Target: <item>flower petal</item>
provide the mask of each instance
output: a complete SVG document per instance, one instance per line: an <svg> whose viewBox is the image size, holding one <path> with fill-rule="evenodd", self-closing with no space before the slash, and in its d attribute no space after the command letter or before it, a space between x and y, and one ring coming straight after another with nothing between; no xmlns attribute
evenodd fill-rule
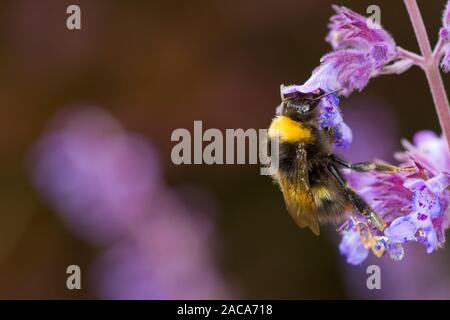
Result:
<svg viewBox="0 0 450 320"><path fill-rule="evenodd" d="M395 43L390 34L374 21L370 21L371 25L368 24L369 19L345 7L333 6L336 14L330 18L329 28L330 30L326 39L332 46L335 50L339 50L350 47L360 49L369 50L374 49L374 56L378 57L384 64L393 59L397 53Z"/></svg>
<svg viewBox="0 0 450 320"><path fill-rule="evenodd" d="M369 250L365 248L365 247L361 241L359 233L356 230L350 229L344 231L342 240L339 246L340 253L345 256L347 263L354 265L358 265L362 263L367 257L369 253Z"/></svg>
<svg viewBox="0 0 450 320"><path fill-rule="evenodd" d="M389 227L384 230L384 235L388 237L394 243L404 243L415 239L415 234L418 228L412 220L411 222L410 216L400 217L393 221Z"/></svg>

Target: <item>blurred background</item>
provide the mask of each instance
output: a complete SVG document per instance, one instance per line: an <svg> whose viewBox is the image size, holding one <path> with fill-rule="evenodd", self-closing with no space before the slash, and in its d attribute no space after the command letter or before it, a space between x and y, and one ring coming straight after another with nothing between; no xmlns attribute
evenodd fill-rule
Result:
<svg viewBox="0 0 450 320"><path fill-rule="evenodd" d="M444 249L427 256L424 247L411 245L403 261L395 262L371 257L360 266L347 266L337 250L338 238L332 226L319 237L298 228L286 212L281 194L268 177L259 175L260 165L173 165L170 159L172 131L177 128L193 129L193 120L202 120L204 128L268 128L278 102L280 84L303 83L318 64L320 57L331 49L324 40L333 3L344 5L364 14L368 5L377 4L381 9L381 23L402 47L419 51L402 1L288 0L209 1L29 0L1 0L0 9L0 299L53 299L140 298L147 299L200 298L311 299L324 298L450 298L450 255ZM353 130L354 144L344 154L353 161L377 158L393 161L392 152L400 148L400 138L411 139L414 132L424 129L440 131L424 73L414 66L405 74L373 79L365 90L341 101L345 120ZM436 40L445 1L419 1L432 43ZM382 290L366 289L366 266L374 263L382 266ZM82 31L69 31L66 27L66 9L71 3L81 6ZM74 263L82 269L82 290L66 289L66 268ZM443 75L448 87L450 78Z"/></svg>

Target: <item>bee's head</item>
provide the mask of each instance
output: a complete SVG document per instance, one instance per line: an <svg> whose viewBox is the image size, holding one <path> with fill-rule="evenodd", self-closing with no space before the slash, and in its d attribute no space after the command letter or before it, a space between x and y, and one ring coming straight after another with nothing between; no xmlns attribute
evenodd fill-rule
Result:
<svg viewBox="0 0 450 320"><path fill-rule="evenodd" d="M325 93L321 90L317 90L317 91L309 94L295 93L283 96L283 99L281 109L281 114L290 118L297 121L305 121L312 120L316 115L316 109L320 102L320 98Z"/></svg>

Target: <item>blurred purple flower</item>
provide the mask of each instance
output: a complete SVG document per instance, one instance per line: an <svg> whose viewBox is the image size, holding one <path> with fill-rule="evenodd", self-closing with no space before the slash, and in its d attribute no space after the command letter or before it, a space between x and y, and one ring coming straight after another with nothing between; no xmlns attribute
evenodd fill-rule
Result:
<svg viewBox="0 0 450 320"><path fill-rule="evenodd" d="M390 161L394 160L393 155L394 150L398 149L400 137L398 130L396 115L383 98L375 95L360 94L362 95L352 96L344 105L344 113L345 121L355 134L352 141L351 147L345 150L338 150L343 159L347 159L351 162L361 162L376 158L385 159ZM381 131L379 128L381 123L386 124ZM370 141L370 148L366 147Z"/></svg>
<svg viewBox="0 0 450 320"><path fill-rule="evenodd" d="M110 115L99 109L90 108L79 111L68 111L57 116L46 133L36 145L31 160L35 184L54 206L69 227L76 233L96 243L109 242L127 233L130 226L140 219L149 205L161 182L158 161L152 146L140 137L124 132L118 123Z"/></svg>
<svg viewBox="0 0 450 320"><path fill-rule="evenodd" d="M445 230L448 226L448 212L450 197L448 187L450 183L450 160L449 151L444 139L429 131L420 131L414 137L415 146L404 141L406 152L398 153L396 156L403 166L412 166L416 167L416 172L412 173L401 172L393 174L385 174L373 172L363 174L352 172L347 172L349 182L384 220L388 226L382 233L357 217L353 217L345 224L343 243L349 240L345 238L346 232L353 230L360 234L359 238L353 236L354 245L364 244L366 251L370 249L379 257L387 251L394 260L402 259L403 253L402 244L413 241L425 244L427 249L427 253L431 253L445 242ZM346 256L348 262L357 261L360 253L353 257L353 250L341 251Z"/></svg>
<svg viewBox="0 0 450 320"><path fill-rule="evenodd" d="M215 264L207 249L213 237L210 226L205 228L205 221L195 218L189 210L178 203L176 197L174 199L166 198L167 204L157 208L158 215L142 223L128 240L110 248L96 263L92 277L101 296L112 299L216 299L229 297L229 288L222 280ZM111 290L118 287L121 290Z"/></svg>
<svg viewBox="0 0 450 320"><path fill-rule="evenodd" d="M106 252L95 264L91 279L101 297L116 299L163 299L226 298L230 292L221 275L210 252L214 239L213 226L202 203L189 206L180 198L181 193L170 190L163 183L156 153L144 138L129 133L122 129L115 119L101 109L87 108L82 110L70 110L56 117L48 130L36 145L31 155L31 166L34 181L38 189L48 200L71 230L94 244L107 248ZM208 205L208 196L204 194L196 197ZM197 195L189 188L187 197L193 198Z"/></svg>
<svg viewBox="0 0 450 320"><path fill-rule="evenodd" d="M409 246L407 255L400 264L390 259L378 259L374 256L370 256L366 259L361 267L357 266L346 265L342 266L346 284L349 290L349 296L353 299L450 299L450 278L448 272L448 265L446 262L448 255L443 251L438 254L426 257L426 253L423 248L412 244ZM367 279L368 275L366 269L369 265L377 265L381 268L382 282L381 289L377 290L368 290L367 285Z"/></svg>
<svg viewBox="0 0 450 320"><path fill-rule="evenodd" d="M96 285L96 289L100 296L110 299L216 299L229 297L230 293L229 285L224 282L209 251L214 239L214 234L211 223L202 219L200 214L191 212L190 208L179 201L178 194L166 193L153 206L154 214L140 223L127 239L111 247L96 261L92 275L92 280Z"/></svg>

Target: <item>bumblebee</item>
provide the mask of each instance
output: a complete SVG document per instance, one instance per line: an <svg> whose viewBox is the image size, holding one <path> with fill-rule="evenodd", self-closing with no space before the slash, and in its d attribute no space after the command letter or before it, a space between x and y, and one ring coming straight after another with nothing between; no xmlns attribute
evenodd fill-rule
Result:
<svg viewBox="0 0 450 320"><path fill-rule="evenodd" d="M278 161L278 168L272 177L279 186L282 192L288 212L292 217L299 227L309 227L315 235L319 235L320 224L331 223L338 223L345 219L345 213L349 208L366 217L368 222L380 230L384 230L386 224L352 188L347 183L340 171L341 167L361 172L374 171L389 173L408 170L411 168L400 168L385 164L380 164L372 162L350 163L338 157L332 153L334 134L332 129L321 129L319 125L319 111L317 107L321 99L335 92L327 92L320 89L309 94L305 94L298 92L283 95L279 115L273 119L268 132L269 143L274 139L278 139L279 146Z"/></svg>

